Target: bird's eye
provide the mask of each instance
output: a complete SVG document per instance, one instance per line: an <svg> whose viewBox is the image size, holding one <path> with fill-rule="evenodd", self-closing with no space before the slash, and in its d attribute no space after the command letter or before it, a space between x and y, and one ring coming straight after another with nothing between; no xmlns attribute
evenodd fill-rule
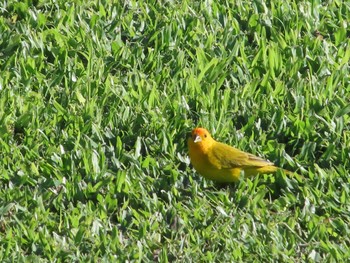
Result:
<svg viewBox="0 0 350 263"><path fill-rule="evenodd" d="M204 134L204 137L207 138L207 134Z"/></svg>

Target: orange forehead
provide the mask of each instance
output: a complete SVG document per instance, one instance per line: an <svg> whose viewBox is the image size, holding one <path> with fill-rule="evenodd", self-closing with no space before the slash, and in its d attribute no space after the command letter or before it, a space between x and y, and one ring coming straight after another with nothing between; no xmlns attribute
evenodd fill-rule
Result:
<svg viewBox="0 0 350 263"><path fill-rule="evenodd" d="M194 130L193 128L192 134L200 135L201 136L205 134L205 133L209 133L208 132L206 129L202 128L195 128Z"/></svg>

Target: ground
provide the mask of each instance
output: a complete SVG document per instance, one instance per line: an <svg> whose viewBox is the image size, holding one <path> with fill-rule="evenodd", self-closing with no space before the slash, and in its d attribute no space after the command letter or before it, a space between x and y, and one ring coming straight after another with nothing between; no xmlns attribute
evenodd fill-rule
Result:
<svg viewBox="0 0 350 263"><path fill-rule="evenodd" d="M0 3L0 182L0 254L4 262L153 262L340 262L350 258L350 160L350 87L349 64L350 52L349 27L350 5L345 1L141 1L74 1L30 0L18 2L5 0ZM186 135L195 126L206 127L216 139L269 160L304 177L287 177L284 173L244 178L234 185L220 185L204 179L191 168L187 154Z"/></svg>

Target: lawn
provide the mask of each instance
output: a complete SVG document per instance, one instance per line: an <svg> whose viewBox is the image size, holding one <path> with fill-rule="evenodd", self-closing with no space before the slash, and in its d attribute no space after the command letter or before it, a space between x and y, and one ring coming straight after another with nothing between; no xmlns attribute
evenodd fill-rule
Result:
<svg viewBox="0 0 350 263"><path fill-rule="evenodd" d="M0 3L0 256L2 262L291 262L346 262L350 257L350 5L347 1L225 1L219 0L197 1L116 1L5 0ZM206 127L216 139L269 160L304 177L289 177L282 173L243 178L236 184L220 185L204 179L191 167L187 152L186 135L196 126Z"/></svg>

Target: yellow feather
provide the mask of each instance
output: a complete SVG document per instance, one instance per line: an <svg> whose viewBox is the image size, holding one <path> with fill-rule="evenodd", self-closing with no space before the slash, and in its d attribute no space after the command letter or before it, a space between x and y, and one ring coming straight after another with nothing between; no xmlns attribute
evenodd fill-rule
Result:
<svg viewBox="0 0 350 263"><path fill-rule="evenodd" d="M193 167L204 177L208 179L220 182L236 182L240 177L242 172L244 172L245 176L251 176L259 174L273 173L278 170L282 170L289 174L293 173L275 166L273 163L256 156L239 150L226 144L215 141L207 130L203 128L197 128L192 131L191 137L188 140L189 154Z"/></svg>

